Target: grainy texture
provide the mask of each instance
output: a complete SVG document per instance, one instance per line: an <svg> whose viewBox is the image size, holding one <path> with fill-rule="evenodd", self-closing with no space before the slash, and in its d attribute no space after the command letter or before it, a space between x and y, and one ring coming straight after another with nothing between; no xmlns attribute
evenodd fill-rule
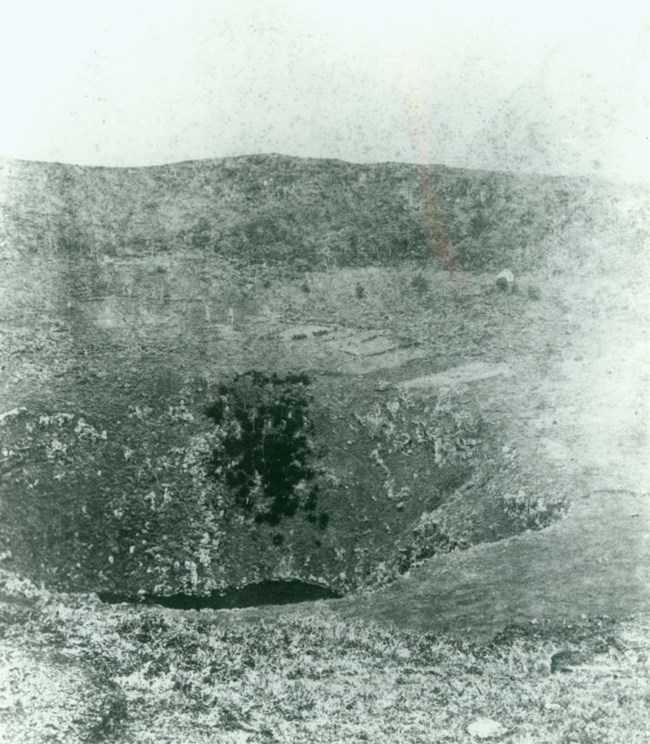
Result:
<svg viewBox="0 0 650 744"><path fill-rule="evenodd" d="M213 625L202 618L163 610L110 609L73 598L43 596L30 611L1 604L3 636L0 640L0 729L6 742L130 742L324 742L470 742L474 731L497 730L517 742L629 742L641 744L649 740L649 623L641 617L617 623L607 618L511 627L488 644L481 646L376 626L366 620L276 619L240 624L230 615Z"/></svg>
<svg viewBox="0 0 650 744"><path fill-rule="evenodd" d="M525 741L647 741L647 622L584 619L593 614L621 617L647 609L647 412L644 407L648 278L647 190L582 180L524 177L389 164L373 166L263 156L153 168L115 170L5 161L1 164L0 245L0 531L3 715L7 741L407 741L461 741L487 733ZM174 595L177 602L270 580L300 581L351 595L341 599L282 607L183 614L140 606L102 607L88 592L102 591L130 598ZM451 640L453 636L487 641L501 633L489 650ZM530 622L523 630L505 629L513 619Z"/></svg>

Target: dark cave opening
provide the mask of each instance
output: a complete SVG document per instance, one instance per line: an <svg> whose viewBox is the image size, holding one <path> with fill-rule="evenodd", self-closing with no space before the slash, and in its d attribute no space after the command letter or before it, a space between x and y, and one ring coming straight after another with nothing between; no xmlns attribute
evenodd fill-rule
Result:
<svg viewBox="0 0 650 744"><path fill-rule="evenodd" d="M173 609L190 610L213 609L231 609L270 605L284 605L310 601L341 598L342 595L325 586L294 580L268 580L229 590L222 593L213 593L209 595L196 595L181 593L170 595L147 594L134 596L115 592L96 592L101 602L108 604L127 604L157 605Z"/></svg>

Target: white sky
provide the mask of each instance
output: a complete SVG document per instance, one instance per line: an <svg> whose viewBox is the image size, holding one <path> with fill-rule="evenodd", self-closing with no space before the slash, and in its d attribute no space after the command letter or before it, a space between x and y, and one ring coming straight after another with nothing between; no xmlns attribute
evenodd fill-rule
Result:
<svg viewBox="0 0 650 744"><path fill-rule="evenodd" d="M23 2L0 0L0 156L104 165L140 165L255 152L272 152L366 162L392 160L438 162L453 165L566 173L597 173L610 177L650 180L650 12L640 3L486 1L440 3L435 0L166 0Z"/></svg>

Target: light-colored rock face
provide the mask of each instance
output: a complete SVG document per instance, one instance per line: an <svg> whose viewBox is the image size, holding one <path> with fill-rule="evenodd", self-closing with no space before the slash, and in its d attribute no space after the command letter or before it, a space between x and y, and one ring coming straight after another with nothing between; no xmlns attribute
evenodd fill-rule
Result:
<svg viewBox="0 0 650 744"><path fill-rule="evenodd" d="M488 718L480 718L471 722L467 727L467 732L473 740L485 741L498 739L507 733L507 729L499 722Z"/></svg>
<svg viewBox="0 0 650 744"><path fill-rule="evenodd" d="M645 332L650 316L647 307L642 309L644 316L622 322L621 318L603 322L598 332L584 342L593 348L580 359L569 359L561 366L561 374L574 393L572 406L559 410L555 419L566 425L572 425L576 431L581 458L593 471L601 474L600 485L650 491L650 341Z"/></svg>

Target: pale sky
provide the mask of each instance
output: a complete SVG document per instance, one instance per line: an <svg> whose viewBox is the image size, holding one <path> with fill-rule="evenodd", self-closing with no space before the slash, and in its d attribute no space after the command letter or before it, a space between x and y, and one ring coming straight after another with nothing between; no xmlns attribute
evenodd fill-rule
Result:
<svg viewBox="0 0 650 744"><path fill-rule="evenodd" d="M269 152L367 162L386 161L433 162L456 166L577 174L593 173L615 178L650 180L650 11L641 3L486 1L444 3L418 0L141 0L28 2L0 2L0 156L97 165L144 165L221 156Z"/></svg>

